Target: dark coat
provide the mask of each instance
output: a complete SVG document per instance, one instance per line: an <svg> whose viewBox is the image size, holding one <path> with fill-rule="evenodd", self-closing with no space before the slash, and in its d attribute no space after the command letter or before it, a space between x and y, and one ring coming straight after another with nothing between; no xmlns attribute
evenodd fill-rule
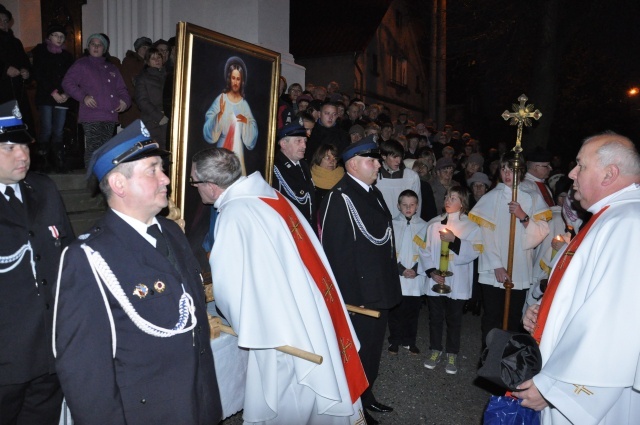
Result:
<svg viewBox="0 0 640 425"><path fill-rule="evenodd" d="M164 68L158 69L150 67L146 67L135 79L135 101L141 113L141 119L153 138L160 143L163 149L166 145L166 139L167 123L160 125L159 122L165 115L163 108L163 93L166 74Z"/></svg>
<svg viewBox="0 0 640 425"><path fill-rule="evenodd" d="M303 215L311 225L313 229L317 232L317 206L315 198L315 186L313 182L309 166L304 160L299 161L300 167L295 166L281 151L278 151L274 159L274 174L272 180L272 186L290 200ZM287 192L275 174L276 167L286 183L296 196L301 198L309 194L309 200L301 203Z"/></svg>
<svg viewBox="0 0 640 425"><path fill-rule="evenodd" d="M398 304L402 296L397 268L396 253L393 234L387 242L379 246L369 241L357 227L348 210L342 195L348 195L368 232L376 238L382 238L388 228L393 229L391 215L379 190L374 185L375 197L370 194L351 177L346 174L324 199L320 209L320 222L322 226L322 244L345 302L349 304L374 309L388 309Z"/></svg>
<svg viewBox="0 0 640 425"><path fill-rule="evenodd" d="M37 105L62 106L68 107L70 102L68 101L63 104L58 104L50 94L56 90L59 94L63 94L62 81L67 71L72 65L74 60L72 54L63 49L60 53L51 53L47 48L46 42L38 45L32 50L33 58L33 78L37 81L37 86L35 100Z"/></svg>
<svg viewBox="0 0 640 425"><path fill-rule="evenodd" d="M30 262L31 253L27 251L17 267L7 273L0 273L0 368L0 385L24 383L42 375L54 372L54 361L51 349L51 328L54 304L52 288L56 282L60 257L63 248L73 240L74 236L61 198L54 183L46 176L31 171L19 185L27 214L22 216L12 209L4 195L0 195L0 256L9 256L29 242L33 250L36 272L35 280ZM48 226L55 226L60 238L55 238ZM0 270L14 264L0 264Z"/></svg>
<svg viewBox="0 0 640 425"><path fill-rule="evenodd" d="M120 70L122 76L128 92L131 98L134 99L134 80L143 70L145 65L144 60L134 51L129 50L126 53L121 65ZM124 112L119 114L119 120L122 127L126 127L134 121L140 118L140 111L135 101L132 101L130 107Z"/></svg>
<svg viewBox="0 0 640 425"><path fill-rule="evenodd" d="M317 149L323 144L330 144L336 147L339 155L341 155L343 151L350 143L350 138L347 132L342 129L339 124L336 123L332 128L324 127L318 119L318 121L313 128L311 135L308 139L305 154L305 160L310 163Z"/></svg>
<svg viewBox="0 0 640 425"><path fill-rule="evenodd" d="M31 70L30 62L28 57L20 40L16 38L11 30L7 32L0 30L0 104L13 99L20 99L27 94L23 87L24 81L21 75L12 78L7 75L7 70L11 65L19 70L23 68Z"/></svg>
<svg viewBox="0 0 640 425"><path fill-rule="evenodd" d="M81 236L63 256L55 329L57 355L56 364L61 385L75 423L97 425L126 424L130 425L169 424L209 425L218 423L221 418L221 407L209 336L209 330L199 265L191 252L186 238L177 224L161 217L157 217L175 263L175 267L140 234L110 209L88 235ZM85 253L81 247L84 243L101 255L112 270L129 302L141 317L155 325L170 329L178 322L179 299L184 291L193 297L197 319L197 326L191 331L164 338L148 335L135 325L108 289L103 285L110 306L108 311ZM150 292L144 297L134 296L134 287L144 283ZM157 290L156 282L165 283L165 290ZM114 328L109 324L112 317ZM115 357L112 352L115 343Z"/></svg>

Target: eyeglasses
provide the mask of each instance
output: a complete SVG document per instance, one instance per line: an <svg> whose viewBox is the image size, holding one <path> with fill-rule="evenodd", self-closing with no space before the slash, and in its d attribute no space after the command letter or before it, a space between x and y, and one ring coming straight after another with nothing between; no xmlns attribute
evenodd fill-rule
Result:
<svg viewBox="0 0 640 425"><path fill-rule="evenodd" d="M189 184L193 187L195 187L200 184L212 183L213 182L207 181L196 181L192 179L194 178L190 176L189 179Z"/></svg>
<svg viewBox="0 0 640 425"><path fill-rule="evenodd" d="M337 160L336 159L336 157L332 155L326 154L328 155L323 156L323 159L325 159L329 161Z"/></svg>
<svg viewBox="0 0 640 425"><path fill-rule="evenodd" d="M56 33L50 35L50 37L54 38L63 39L63 40L65 39L65 35L61 34L54 34Z"/></svg>
<svg viewBox="0 0 640 425"><path fill-rule="evenodd" d="M0 23L5 24L6 24L10 22L8 19L2 19L1 18Z"/></svg>
<svg viewBox="0 0 640 425"><path fill-rule="evenodd" d="M545 164L545 165L540 164L536 164L536 167L547 168L551 169L553 167L549 164Z"/></svg>

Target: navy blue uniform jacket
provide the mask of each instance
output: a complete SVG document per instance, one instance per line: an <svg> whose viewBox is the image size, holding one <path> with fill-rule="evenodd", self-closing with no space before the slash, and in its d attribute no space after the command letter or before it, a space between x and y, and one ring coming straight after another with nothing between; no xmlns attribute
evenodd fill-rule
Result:
<svg viewBox="0 0 640 425"><path fill-rule="evenodd" d="M19 185L26 213L20 214L13 210L4 196L0 194L0 256L6 257L14 253L27 242L31 243L36 270L35 280L30 263L31 255L28 251L14 270L0 274L0 385L25 383L45 374L54 372L54 361L51 348L51 325L54 307L52 288L56 282L61 250L72 241L74 237L62 200L52 180L41 174L30 172ZM0 264L3 270L12 264ZM50 225L55 227L55 231L49 230ZM54 236L57 230L58 238Z"/></svg>
<svg viewBox="0 0 640 425"><path fill-rule="evenodd" d="M182 231L174 222L158 217L164 236L177 261L176 268L145 239L110 209L87 236L81 236L68 248L62 260L55 320L56 365L62 388L76 425L163 424L214 425L221 419L221 406L210 343L210 336L199 266ZM81 244L86 244L101 254L117 278L125 294L139 315L146 320L163 328L172 329L178 321L179 311L178 302L184 288L193 298L198 322L194 330L166 338L156 337L143 332L132 321L106 287L105 291L113 319L116 342L115 359L112 355L112 329L103 298ZM137 284L145 284L150 292L143 298L133 295ZM167 286L162 292L153 288L158 280Z"/></svg>

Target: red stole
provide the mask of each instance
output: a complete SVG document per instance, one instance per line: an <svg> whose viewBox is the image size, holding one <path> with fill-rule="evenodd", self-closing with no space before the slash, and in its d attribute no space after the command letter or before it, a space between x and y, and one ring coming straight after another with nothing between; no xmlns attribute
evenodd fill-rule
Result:
<svg viewBox="0 0 640 425"><path fill-rule="evenodd" d="M331 317L341 353L341 357L352 401L353 404L369 385L351 334L342 304L338 302L338 294L329 274L295 213L290 205L281 194L277 193L278 199L260 198L280 214L287 225L290 229L297 248L302 260L317 286L324 299L326 305Z"/></svg>
<svg viewBox="0 0 640 425"><path fill-rule="evenodd" d="M551 207L555 205L555 203L552 198L547 187L544 182L541 182L537 181L535 182L539 189L545 201L549 207Z"/></svg>
<svg viewBox="0 0 640 425"><path fill-rule="evenodd" d="M573 238L564 252L553 270L541 302L536 325L534 329L533 336L536 341L540 343L548 315L556 292L560 282L574 255L580 245L593 224L598 218L609 206L605 206L589 220L585 227L580 230L577 235Z"/></svg>

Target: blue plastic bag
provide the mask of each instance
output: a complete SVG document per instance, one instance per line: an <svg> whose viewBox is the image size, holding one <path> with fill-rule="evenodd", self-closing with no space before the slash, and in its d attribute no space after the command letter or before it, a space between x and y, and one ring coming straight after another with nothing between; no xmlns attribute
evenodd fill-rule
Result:
<svg viewBox="0 0 640 425"><path fill-rule="evenodd" d="M540 425L540 413L529 408L521 406L522 400L507 396L492 396L484 413L483 425Z"/></svg>

